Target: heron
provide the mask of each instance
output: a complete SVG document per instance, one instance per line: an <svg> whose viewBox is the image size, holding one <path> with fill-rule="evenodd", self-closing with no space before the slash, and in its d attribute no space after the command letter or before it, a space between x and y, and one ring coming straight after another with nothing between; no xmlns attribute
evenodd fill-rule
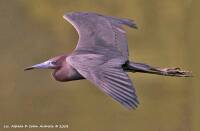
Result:
<svg viewBox="0 0 200 131"><path fill-rule="evenodd" d="M70 53L59 55L55 57L49 59L44 62L27 67L25 70L38 69L52 69L54 70L52 74L55 80L62 82L85 79L89 81L106 94L118 102L123 106L129 109L135 109L139 105L139 101L132 83L127 73L129 72L136 73L136 72L145 73L155 74L164 76L187 77L192 76L191 72L183 70L179 68L162 68L151 66L147 64L131 61L129 59L128 45L127 43L126 32L123 26L126 26L137 29L137 27L134 21L129 19L108 16L90 12L72 12L64 14L63 18L67 21L74 27L77 32L79 36L78 42L74 50Z"/></svg>

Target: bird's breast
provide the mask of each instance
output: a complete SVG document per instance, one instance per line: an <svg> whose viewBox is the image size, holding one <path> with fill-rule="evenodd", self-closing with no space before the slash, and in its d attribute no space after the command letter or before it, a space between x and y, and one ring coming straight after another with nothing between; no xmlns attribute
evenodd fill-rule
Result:
<svg viewBox="0 0 200 131"><path fill-rule="evenodd" d="M55 80L63 82L68 81L77 80L84 79L84 77L75 69L70 65L69 64L65 64L65 65L61 67L61 68L54 71L53 74L52 74L55 79Z"/></svg>

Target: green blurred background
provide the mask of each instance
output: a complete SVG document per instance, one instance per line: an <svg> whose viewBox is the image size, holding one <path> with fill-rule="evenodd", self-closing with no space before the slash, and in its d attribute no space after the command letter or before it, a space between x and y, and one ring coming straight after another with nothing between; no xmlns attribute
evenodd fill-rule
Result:
<svg viewBox="0 0 200 131"><path fill-rule="evenodd" d="M175 131L199 131L200 127L199 76L200 60L199 62L200 22L200 1L196 0L113 0L86 0L82 1L74 0L0 0L0 64L1 68L0 83L0 130L4 130L3 125L6 124L68 124L70 128L59 130L82 131ZM141 105L135 110L131 111L127 110L106 96L93 85L86 80L63 83L56 82L50 75L50 70L36 70L28 72L23 71L23 67L43 61L53 56L72 51L77 42L78 36L73 27L62 18L63 13L73 11L89 11L114 16L134 19L140 28L137 30L126 28L128 37L130 55L130 59L135 61L144 62L156 66L167 67L165 66L174 67L178 66L193 71L195 77L191 78L175 78L144 74L129 74L135 86ZM37 129L35 130L47 130L49 129Z"/></svg>

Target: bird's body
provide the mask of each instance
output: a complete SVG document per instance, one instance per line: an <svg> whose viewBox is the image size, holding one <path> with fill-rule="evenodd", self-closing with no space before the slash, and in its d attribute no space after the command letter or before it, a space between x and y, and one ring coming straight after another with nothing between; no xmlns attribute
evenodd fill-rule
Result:
<svg viewBox="0 0 200 131"><path fill-rule="evenodd" d="M79 34L79 38L78 43L74 51L70 54L61 55L48 60L48 61L27 68L27 70L35 68L50 68L54 69L53 75L55 79L62 82L67 81L75 80L86 79L95 84L98 88L111 97L126 107L131 108L135 108L139 103L132 84L126 72L137 72L148 73L171 76L190 76L190 73L186 71L182 71L178 68L155 68L146 64L141 63L137 63L129 61L128 56L128 46L126 38L126 33L122 26L125 25L133 28L137 28L134 22L128 19L121 19L102 15L94 13L78 12L64 14L64 18L73 25Z"/></svg>

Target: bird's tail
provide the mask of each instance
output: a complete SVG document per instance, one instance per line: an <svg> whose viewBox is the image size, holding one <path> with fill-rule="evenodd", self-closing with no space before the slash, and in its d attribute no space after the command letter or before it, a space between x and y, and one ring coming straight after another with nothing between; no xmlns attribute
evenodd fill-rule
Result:
<svg viewBox="0 0 200 131"><path fill-rule="evenodd" d="M179 68L161 68L153 67L149 65L142 63L131 62L127 62L124 67L125 69L126 70L132 72L136 72L147 73L161 75L168 76L183 77L191 77L192 75L193 74L189 71L182 70Z"/></svg>

